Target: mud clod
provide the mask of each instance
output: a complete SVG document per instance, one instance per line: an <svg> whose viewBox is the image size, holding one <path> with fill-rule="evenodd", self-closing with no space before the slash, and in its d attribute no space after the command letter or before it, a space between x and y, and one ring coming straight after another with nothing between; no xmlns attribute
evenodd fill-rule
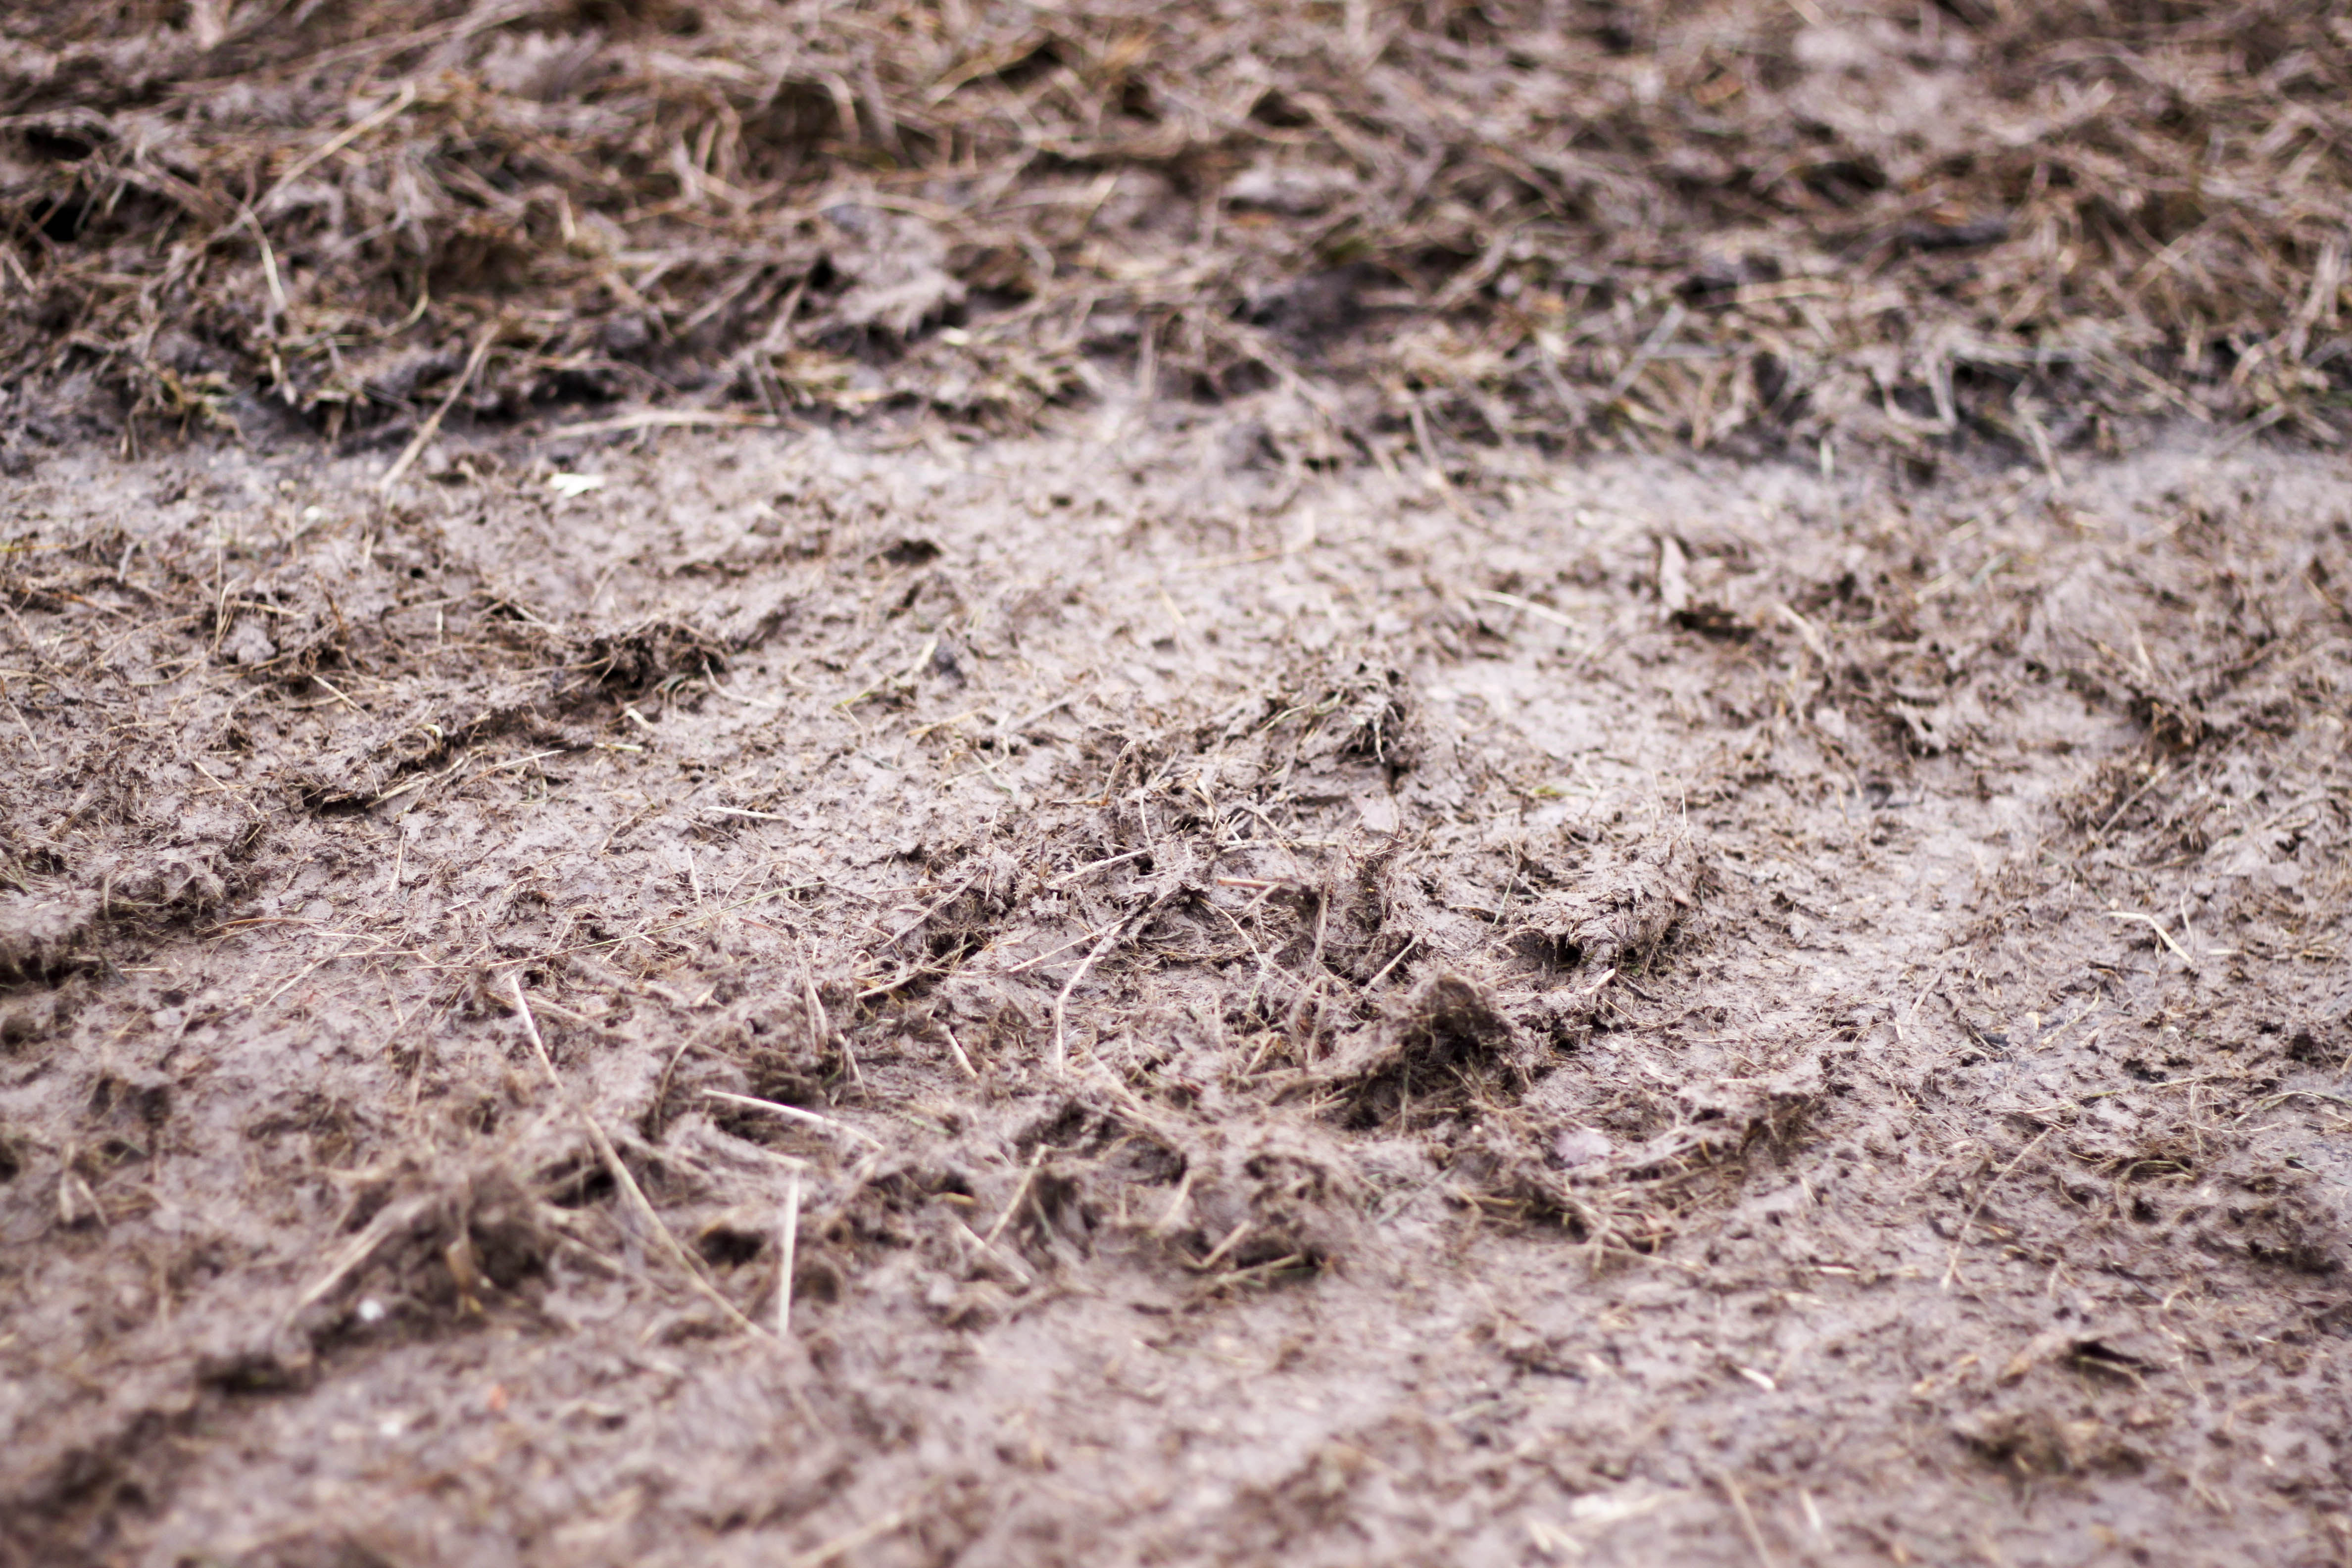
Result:
<svg viewBox="0 0 2352 1568"><path fill-rule="evenodd" d="M1354 1162L1340 1145L1295 1125L1268 1131L1261 1135L1220 1140L1191 1157L1192 1215L1196 1224L1178 1237L1178 1257L1188 1268L1204 1274L1240 1273L1274 1266L1316 1270L1342 1265L1364 1237L1360 1214L1366 1189Z"/></svg>

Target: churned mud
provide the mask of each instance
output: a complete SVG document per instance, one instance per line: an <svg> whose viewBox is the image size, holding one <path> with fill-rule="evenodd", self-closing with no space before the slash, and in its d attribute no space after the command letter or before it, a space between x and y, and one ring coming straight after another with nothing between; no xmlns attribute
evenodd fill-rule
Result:
<svg viewBox="0 0 2352 1568"><path fill-rule="evenodd" d="M383 457L332 460L312 446L60 452L8 483L0 584L0 1562L31 1563L2336 1563L2346 1554L2346 626L2352 517L2343 462L2175 431L2130 456L1905 482L1899 470L1475 453L1441 474L1409 437L1338 468L1307 406L1276 393L1231 410L1111 405L993 445L927 425L435 447L386 494Z"/></svg>
<svg viewBox="0 0 2352 1568"><path fill-rule="evenodd" d="M390 1564L2336 1563L2347 1561L2346 777L2352 30L2326 1L1350 0L1345 5L772 4L768 0L69 0L0 18L0 1567Z"/></svg>

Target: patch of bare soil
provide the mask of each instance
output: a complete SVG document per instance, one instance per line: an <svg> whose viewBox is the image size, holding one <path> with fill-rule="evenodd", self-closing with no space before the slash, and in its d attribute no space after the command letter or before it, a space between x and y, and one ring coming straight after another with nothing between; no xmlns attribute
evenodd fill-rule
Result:
<svg viewBox="0 0 2352 1568"><path fill-rule="evenodd" d="M1920 487L1889 471L1482 454L1447 477L1408 433L1352 470L1318 467L1310 410L1279 393L1223 413L1112 405L1017 443L970 446L937 426L665 437L657 447L445 445L383 495L383 460L200 447L124 462L83 450L10 482L0 575L0 1563L31 1563L2341 1562L2347 1543L2347 622L2352 525L2341 460L2176 439L2108 464L2074 458Z"/></svg>

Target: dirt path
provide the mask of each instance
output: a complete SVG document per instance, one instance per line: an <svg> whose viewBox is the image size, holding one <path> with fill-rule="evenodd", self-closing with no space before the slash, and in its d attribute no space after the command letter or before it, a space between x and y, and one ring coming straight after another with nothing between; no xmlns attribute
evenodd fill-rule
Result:
<svg viewBox="0 0 2352 1568"><path fill-rule="evenodd" d="M0 1560L18 1563L2340 1562L2347 1549L2344 1343L2345 489L2342 461L2172 439L2124 460L1908 484L1886 474L1492 457L1435 478L1408 438L1360 470L1319 464L1310 414L1268 396L1245 417L1101 413L1025 442L971 446L936 431L667 437L653 450L451 447L386 499L369 463L235 452L54 458L10 496L0 901ZM775 1333L783 1236L794 1255L790 1326Z"/></svg>

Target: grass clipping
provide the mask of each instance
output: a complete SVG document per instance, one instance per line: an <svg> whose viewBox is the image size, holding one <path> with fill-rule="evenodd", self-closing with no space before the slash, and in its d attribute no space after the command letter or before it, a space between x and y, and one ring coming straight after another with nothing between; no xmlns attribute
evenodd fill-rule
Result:
<svg viewBox="0 0 2352 1568"><path fill-rule="evenodd" d="M1129 366L1162 391L1216 397L1287 384L1327 430L1612 445L1768 445L1847 430L1922 452L1968 429L2046 455L2126 416L2187 415L2335 434L2352 398L2343 309L2352 162L2352 22L2336 3L1874 3L1208 5L753 5L748 0L366 0L350 5L70 0L0 17L0 375L141 423L229 425L269 399L337 437L362 427L395 440L451 397L478 417L590 399L656 400L764 416L902 402L1013 426Z"/></svg>

